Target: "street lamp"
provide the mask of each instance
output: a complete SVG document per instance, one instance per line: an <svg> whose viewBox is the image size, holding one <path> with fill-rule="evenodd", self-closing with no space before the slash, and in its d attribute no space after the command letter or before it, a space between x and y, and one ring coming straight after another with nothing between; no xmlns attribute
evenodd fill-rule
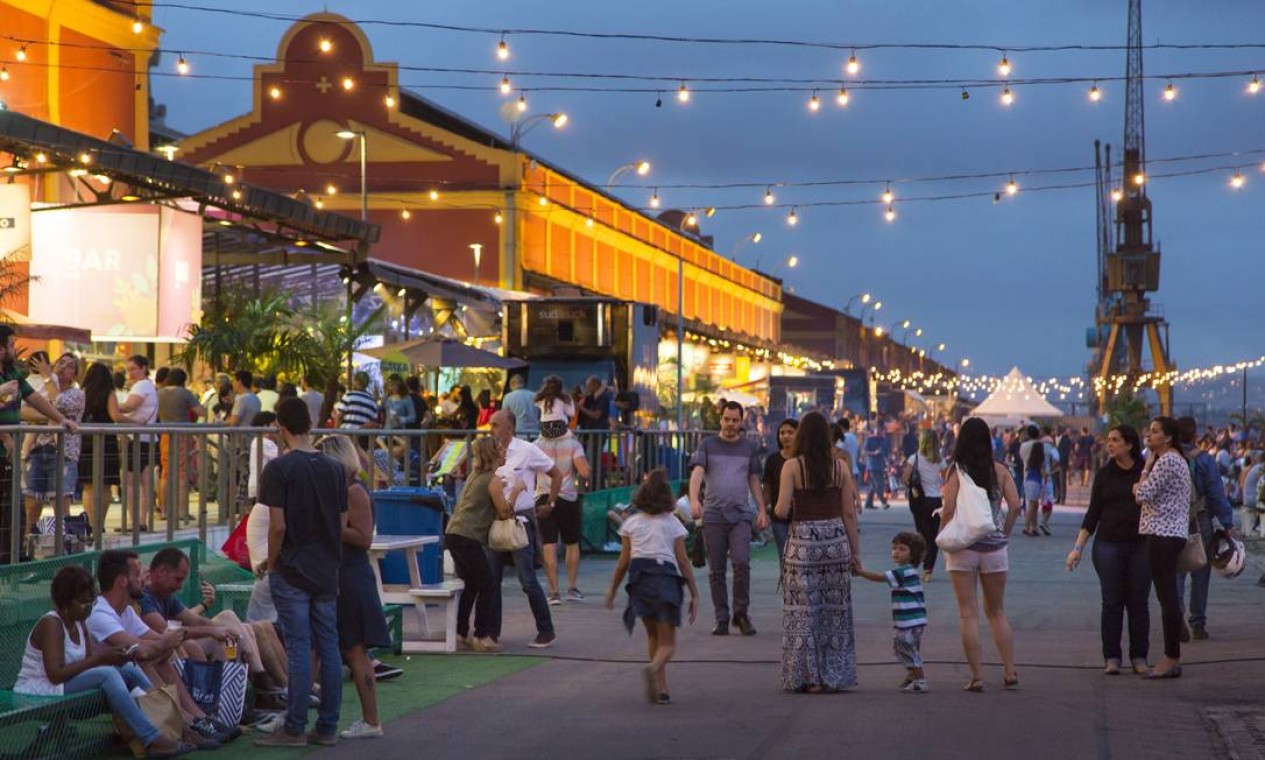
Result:
<svg viewBox="0 0 1265 760"><path fill-rule="evenodd" d="M737 257L740 250L749 244L759 244L762 239L762 233L758 232L754 232L736 243L730 250L728 258L737 264Z"/></svg>
<svg viewBox="0 0 1265 760"><path fill-rule="evenodd" d="M645 176L651 171L651 163L647 160L632 162L620 166L614 170L608 178L605 184L607 188L613 187L616 183L618 179L627 174L634 171L640 176Z"/></svg>
<svg viewBox="0 0 1265 760"><path fill-rule="evenodd" d="M877 300L862 304L858 319L863 322L864 321L867 308L871 310L870 317L870 324L873 325L875 315L877 311L881 310L883 303Z"/></svg>
<svg viewBox="0 0 1265 760"><path fill-rule="evenodd" d="M960 363L961 368L964 370L970 368L970 362L969 358L963 358Z"/></svg>
<svg viewBox="0 0 1265 760"><path fill-rule="evenodd" d="M922 328L912 329L908 327L905 327L902 337L902 344L907 345L907 338L910 332L914 332L915 337L921 337L923 332ZM904 324L908 325L908 321Z"/></svg>
<svg viewBox="0 0 1265 760"><path fill-rule="evenodd" d="M907 319L902 321L894 322L888 332L893 338L899 329L908 330L911 325L911 321Z"/></svg>
<svg viewBox="0 0 1265 760"><path fill-rule="evenodd" d="M516 120L511 126L511 148L516 151L523 136L532 129L548 119L556 129L560 129L570 120L566 113L556 112L555 113L539 114Z"/></svg>
<svg viewBox="0 0 1265 760"><path fill-rule="evenodd" d="M844 309L844 313L850 316L850 309L853 303L854 302L859 299L863 306L870 303L872 297L870 293L866 292L864 293L856 294L849 298Z"/></svg>

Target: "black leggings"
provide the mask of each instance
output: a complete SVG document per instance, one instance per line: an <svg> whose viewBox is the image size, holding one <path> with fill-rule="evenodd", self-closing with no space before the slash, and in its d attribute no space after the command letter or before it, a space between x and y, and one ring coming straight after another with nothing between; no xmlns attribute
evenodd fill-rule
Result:
<svg viewBox="0 0 1265 760"><path fill-rule="evenodd" d="M924 571L930 572L934 570L938 554L938 549L935 540L940 528L940 516L931 514L936 510L940 509L942 505L942 500L939 496L910 499L910 506L914 521L916 530L924 539L926 543L926 552L922 563Z"/></svg>
<svg viewBox="0 0 1265 760"><path fill-rule="evenodd" d="M1186 538L1148 535L1147 540L1148 559L1154 587L1161 610L1161 616L1165 656L1174 659L1180 659L1180 637L1183 621L1181 599L1178 592L1176 567L1178 557L1186 544Z"/></svg>
<svg viewBox="0 0 1265 760"><path fill-rule="evenodd" d="M456 574L465 584L458 602L457 633L460 638L466 638L470 633L470 612L474 610L474 638L489 637L499 627L493 618L492 595L499 594L500 590L492 574L482 545L478 542L461 535L449 533L444 537L445 545L452 557Z"/></svg>

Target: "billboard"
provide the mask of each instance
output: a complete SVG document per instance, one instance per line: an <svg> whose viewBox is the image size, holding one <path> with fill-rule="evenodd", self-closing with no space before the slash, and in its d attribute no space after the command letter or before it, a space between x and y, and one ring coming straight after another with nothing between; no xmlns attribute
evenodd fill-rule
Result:
<svg viewBox="0 0 1265 760"><path fill-rule="evenodd" d="M158 206L120 205L116 206L39 210L32 214L32 250L29 316L35 321L74 326L89 330L96 341L166 342L183 338L186 326L200 317L201 283L201 221L198 216Z"/></svg>

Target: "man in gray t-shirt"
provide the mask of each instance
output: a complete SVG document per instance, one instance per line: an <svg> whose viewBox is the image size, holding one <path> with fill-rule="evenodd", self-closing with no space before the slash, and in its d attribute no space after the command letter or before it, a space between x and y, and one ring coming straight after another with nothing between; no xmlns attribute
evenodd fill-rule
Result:
<svg viewBox="0 0 1265 760"><path fill-rule="evenodd" d="M750 550L753 517L756 530L763 530L769 522L760 481L761 468L756 442L742 436L743 408L736 402L725 402L721 410L721 433L704 440L692 456L689 494L691 514L697 522L701 517L709 571L709 580L716 620L712 635L728 635L730 620L727 587L727 560L731 560L734 568L732 624L745 636L757 633L748 617L750 579ZM750 509L748 495L754 498L756 505L754 515ZM701 502L699 494L705 481L707 491Z"/></svg>

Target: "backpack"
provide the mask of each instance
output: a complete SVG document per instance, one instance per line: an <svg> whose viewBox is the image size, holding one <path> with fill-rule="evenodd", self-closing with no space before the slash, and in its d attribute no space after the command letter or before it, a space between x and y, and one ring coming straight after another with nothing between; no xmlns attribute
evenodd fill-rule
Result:
<svg viewBox="0 0 1265 760"><path fill-rule="evenodd" d="M1191 492L1189 512L1189 519L1193 525L1197 519L1197 515L1206 509L1207 498L1205 494L1201 493L1200 482L1197 472L1195 459L1191 459L1187 461L1191 479Z"/></svg>

